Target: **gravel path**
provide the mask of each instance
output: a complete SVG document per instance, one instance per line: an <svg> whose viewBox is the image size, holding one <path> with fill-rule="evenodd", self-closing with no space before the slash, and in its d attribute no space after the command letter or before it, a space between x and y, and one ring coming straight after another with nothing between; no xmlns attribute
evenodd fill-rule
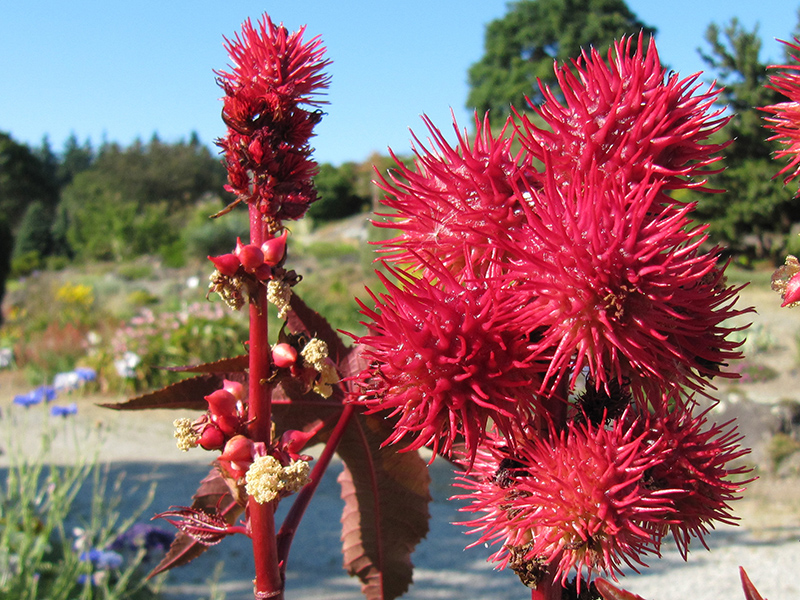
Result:
<svg viewBox="0 0 800 600"><path fill-rule="evenodd" d="M722 526L708 537L709 551L696 544L686 564L672 547L644 574L626 576L622 585L649 600L710 600L743 598L737 570L742 564L763 596L772 600L800 598L800 584L793 571L800 562L800 481L765 478L753 484L734 509L741 518L740 527ZM14 394L27 391L14 374L0 372L0 426L24 433L25 445L34 451L42 424L59 430L52 451L56 460L73 460L76 443L84 454L97 450L101 460L110 462L114 471L124 471L132 489L127 500L135 507L148 481L158 481L157 495L149 514L176 504L188 504L190 495L208 469L209 455L199 451L179 453L172 438L172 419L187 415L182 411L159 411L124 413L94 407L95 397L75 396L80 412L67 420L49 417L41 406L24 409L9 404ZM416 566L415 584L406 597L414 599L512 600L528 596L510 572L494 572L485 561L485 549L462 550L467 539L452 522L462 518L448 497L451 493L449 466L438 460L430 469L434 481L431 532L412 557ZM339 516L342 504L336 487L335 470L326 477L294 543L287 584L287 597L302 600L347 600L360 598L358 584L343 573L339 553ZM800 328L800 311L778 311L776 295L755 289L744 293L744 302L757 306L759 313L751 317L759 331L774 338L773 346L758 358L766 360L782 373L775 381L758 384L727 384L719 391L722 398L747 396L765 404L784 398L800 399L800 374L797 369L795 337ZM209 581L219 560L225 562L225 571L218 579L218 588L229 600L252 599L250 581L252 577L247 540L240 536L213 548L189 566L175 571L167 580L166 599L191 600L209 597ZM0 455L0 469L8 456Z"/></svg>

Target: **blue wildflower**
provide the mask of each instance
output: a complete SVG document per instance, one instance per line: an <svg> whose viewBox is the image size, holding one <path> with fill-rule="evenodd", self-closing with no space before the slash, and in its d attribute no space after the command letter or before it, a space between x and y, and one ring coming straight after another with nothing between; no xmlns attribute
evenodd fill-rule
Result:
<svg viewBox="0 0 800 600"><path fill-rule="evenodd" d="M174 533L149 524L141 523L136 523L126 531L118 535L110 547L111 549L119 552L128 551L137 551L143 547L146 552L142 562L147 562L155 556L160 556L167 552L174 539Z"/></svg>
<svg viewBox="0 0 800 600"><path fill-rule="evenodd" d="M113 569L117 569L123 564L123 557L116 552L108 550L92 549L91 550L82 552L78 560L84 562L91 562L95 568L107 570Z"/></svg>
<svg viewBox="0 0 800 600"><path fill-rule="evenodd" d="M68 417L66 416L77 414L77 404L74 402L70 404L65 406L61 405L53 405L50 410L51 416L55 416Z"/></svg>

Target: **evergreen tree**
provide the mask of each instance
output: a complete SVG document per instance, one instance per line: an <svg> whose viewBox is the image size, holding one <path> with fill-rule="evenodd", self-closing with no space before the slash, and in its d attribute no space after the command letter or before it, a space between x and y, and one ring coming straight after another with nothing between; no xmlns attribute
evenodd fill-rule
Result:
<svg viewBox="0 0 800 600"><path fill-rule="evenodd" d="M18 257L28 254L35 254L40 258L46 257L52 253L52 243L51 228L53 221L53 210L48 208L40 201L35 201L29 205L19 226L14 244L13 257Z"/></svg>
<svg viewBox="0 0 800 600"><path fill-rule="evenodd" d="M11 267L11 258L13 247L13 239L10 225L4 214L0 211L0 307L2 304L6 289L6 283ZM0 310L0 325L3 325L3 314Z"/></svg>
<svg viewBox="0 0 800 600"><path fill-rule="evenodd" d="M545 84L555 84L553 61L564 61L578 56L581 50L592 46L603 52L617 39L625 35L636 35L641 31L652 36L656 30L640 21L623 0L519 0L509 4L508 14L490 23L486 28L483 57L471 66L468 72L470 90L467 105L482 114L489 109L491 122L496 125L504 121L511 105L519 109L526 108L526 96L535 103L541 100L537 78Z"/></svg>
<svg viewBox="0 0 800 600"><path fill-rule="evenodd" d="M757 26L751 31L745 30L735 18L722 29L714 23L707 28L706 39L711 51L699 52L724 88L719 99L731 108L731 119L722 132L721 142L729 143L724 152L724 171L710 177L708 187L725 190L724 194L693 194L689 197L698 201L698 217L710 223L709 233L713 240L727 245L733 252L759 258L772 257L777 259L783 252L792 224L800 219L800 200L794 198L793 190L787 190L781 181L772 178L777 170L771 155L778 147L767 140L769 133L763 126L763 114L757 108L782 101L780 95L764 85L768 82L766 64L760 61L761 43Z"/></svg>

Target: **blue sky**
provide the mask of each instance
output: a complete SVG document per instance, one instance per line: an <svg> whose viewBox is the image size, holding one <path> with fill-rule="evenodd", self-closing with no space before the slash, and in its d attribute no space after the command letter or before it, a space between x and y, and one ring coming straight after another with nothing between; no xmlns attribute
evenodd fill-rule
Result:
<svg viewBox="0 0 800 600"><path fill-rule="evenodd" d="M362 161L373 151L385 152L388 146L402 154L409 150L409 128L424 134L420 114L428 114L441 129L450 129L452 107L462 127L470 124L471 116L464 107L467 94L466 71L482 55L485 24L505 13L507 0L407 0L400 2L309 0L262 1L170 0L117 2L113 0L25 1L0 0L0 129L21 141L37 146L46 134L57 151L72 132L96 145L105 140L128 144L138 136L147 141L155 131L164 140L175 141L195 130L206 144L224 133L213 70L228 66L221 37L237 31L245 18L257 19L265 11L291 29L307 24L307 36L322 35L332 61L328 112L313 141L319 162ZM703 34L710 21L725 24L735 15L748 29L758 22L764 45L763 59L781 60L782 50L774 38L788 39L795 26L798 4L789 0L628 0L628 4L641 20L658 28L657 42L662 60L685 76L705 68L695 48L704 45Z"/></svg>

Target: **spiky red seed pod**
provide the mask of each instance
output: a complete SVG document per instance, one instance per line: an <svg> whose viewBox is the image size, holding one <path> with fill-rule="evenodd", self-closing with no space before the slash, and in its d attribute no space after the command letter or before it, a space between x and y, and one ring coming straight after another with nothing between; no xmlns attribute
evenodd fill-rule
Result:
<svg viewBox="0 0 800 600"><path fill-rule="evenodd" d="M515 193L532 174L530 157L512 152L513 135L507 133L508 124L497 137L493 136L487 117L482 123L476 114L476 135L469 136L453 123L458 142L454 148L427 117L423 118L432 139L432 148L427 148L415 137L415 169L408 168L397 158L394 172L387 178L380 174L378 184L389 195L381 202L392 211L385 222L374 222L377 226L400 230L400 235L381 243L382 249L394 262L425 271L425 254L432 253L456 278L485 273L503 257L496 256L499 250L493 240L518 227L523 221L521 198Z"/></svg>
<svg viewBox="0 0 800 600"><path fill-rule="evenodd" d="M703 392L712 377L726 374L721 366L740 356L740 343L729 338L731 318L749 311L734 307L739 288L726 286L716 251L705 253L701 247L705 241L704 226L692 226L690 206L660 206L662 184L656 180L632 189L596 172L575 172L566 184L549 175L542 190L530 190L534 208L527 213L526 228L519 229L506 244L518 259L507 274L529 316L528 331L538 331L537 355L548 362L545 393L550 393L565 376L572 388L585 367L599 388L627 381L632 395L646 407L648 396L659 397L670 390L686 387Z"/></svg>
<svg viewBox="0 0 800 600"><path fill-rule="evenodd" d="M241 263L237 255L232 253L231 253L213 257L208 255L208 259L212 261L219 272L223 275L230 277L234 276L240 267Z"/></svg>
<svg viewBox="0 0 800 600"><path fill-rule="evenodd" d="M531 361L531 350L527 332L520 319L524 311L515 295L490 285L462 286L439 265L428 265L440 275L439 285L399 272L391 271L404 287L400 287L379 274L388 292L377 296L371 293L376 304L374 310L361 303L362 313L369 318L369 335L357 338L357 342L366 346L365 358L373 364L361 374L362 392L354 401L364 404L370 412L383 411L398 417L388 444L410 439L409 450L429 446L437 453L448 454L457 438L463 434L469 455L474 456L490 421L512 439L515 430L531 420L539 409L534 393L540 382L541 367Z"/></svg>
<svg viewBox="0 0 800 600"><path fill-rule="evenodd" d="M506 449L504 440L497 439L483 447L470 475L458 477L456 485L470 491L455 497L470 502L462 511L484 513L481 517L463 524L471 527L469 534L480 534L479 539L471 545L496 544L501 547L490 557L504 569L512 559L517 563L545 563L549 573L564 584L570 574L576 573L588 583L595 573L617 574L624 563L630 566L643 565L646 554L657 554L660 537L652 535L645 525L652 521L660 521L672 513L668 491L652 492L645 485L645 474L660 462L659 451L626 419L620 419L612 428L572 423L565 431L518 444L514 451Z"/></svg>
<svg viewBox="0 0 800 600"><path fill-rule="evenodd" d="M543 88L544 102L534 109L544 120L546 126L540 127L527 117L521 117L520 142L561 181L566 181L575 170L584 171L591 169L631 186L636 186L656 172L665 185L664 190L703 186L711 165L720 159L719 153L725 145L703 143L727 122L723 109L714 107L720 90L712 87L700 93L699 73L680 81L678 74L668 75L660 62L654 41L651 37L645 52L644 35L640 34L633 49L634 38L622 38L609 50L607 62L596 49L583 51L580 58L567 65L556 67L556 75L564 100L560 102L550 88Z"/></svg>
<svg viewBox="0 0 800 600"><path fill-rule="evenodd" d="M296 364L298 355L297 350L287 343L277 343L272 350L272 359L276 367L281 368L287 368Z"/></svg>
<svg viewBox="0 0 800 600"><path fill-rule="evenodd" d="M691 539L696 536L705 547L704 537L717 522L733 525L738 519L730 512L730 503L740 498L745 485L753 480L749 475L752 469L739 461L751 451L740 445L743 438L731 421L723 424L708 424L709 408L694 417L691 402L682 402L674 399L664 401L655 418L651 420L648 435L664 444L664 449L660 454L661 462L648 472L648 487L653 490L670 490L674 512L670 519L663 522L651 522L649 526L654 535L663 535L670 531L682 556L686 559Z"/></svg>

